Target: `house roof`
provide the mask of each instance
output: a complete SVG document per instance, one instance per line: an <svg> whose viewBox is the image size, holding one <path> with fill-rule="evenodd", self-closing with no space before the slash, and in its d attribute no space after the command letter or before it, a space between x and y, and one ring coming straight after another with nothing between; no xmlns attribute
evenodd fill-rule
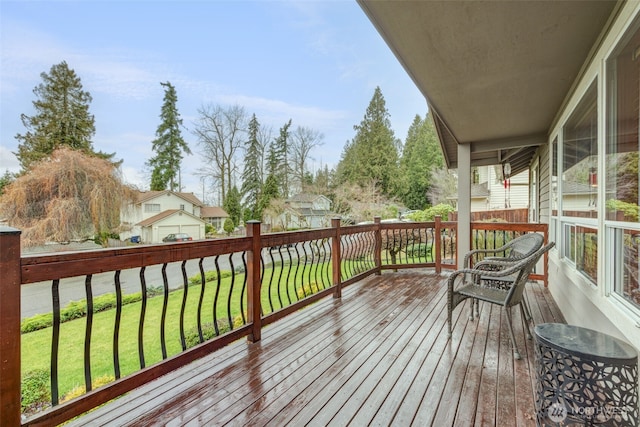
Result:
<svg viewBox="0 0 640 427"><path fill-rule="evenodd" d="M149 191L139 192L137 199L137 205L167 194L173 194L196 206L203 206L203 204L193 193L175 192L168 190L161 191Z"/></svg>
<svg viewBox="0 0 640 427"><path fill-rule="evenodd" d="M557 113L568 99L597 46L623 2L607 1L411 1L357 0L362 8L426 99L438 133L448 167L458 168L458 144L470 144L472 166L510 162L513 175L527 168L538 146L546 143L557 118Z"/></svg>
<svg viewBox="0 0 640 427"><path fill-rule="evenodd" d="M203 218L226 218L230 216L225 210L220 207L214 206L203 206L200 211L200 216Z"/></svg>
<svg viewBox="0 0 640 427"><path fill-rule="evenodd" d="M182 213L183 215L187 215L200 222L203 222L202 219L197 217L198 216L193 215L186 211L178 209L170 209L162 212L158 214L144 220L137 224L135 224L143 227L150 226L169 217L174 215L178 213Z"/></svg>

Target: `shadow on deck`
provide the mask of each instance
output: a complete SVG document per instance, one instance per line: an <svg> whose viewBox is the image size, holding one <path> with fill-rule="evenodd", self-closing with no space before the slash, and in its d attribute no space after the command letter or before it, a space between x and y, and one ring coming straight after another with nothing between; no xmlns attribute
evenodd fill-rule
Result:
<svg viewBox="0 0 640 427"><path fill-rule="evenodd" d="M327 298L264 329L261 342L253 344L242 340L146 385L74 421L70 425L270 425L402 425L439 426L493 425L498 426L535 425L534 394L535 375L533 341L526 339L519 310L513 310L515 331L523 360L513 359L505 313L497 306L482 303L480 320L468 321L468 302L454 311L453 339L448 340L446 330L446 278L424 270L411 270L373 276L344 289L342 299ZM536 282L527 284L527 293L535 323L565 322L549 292Z"/></svg>

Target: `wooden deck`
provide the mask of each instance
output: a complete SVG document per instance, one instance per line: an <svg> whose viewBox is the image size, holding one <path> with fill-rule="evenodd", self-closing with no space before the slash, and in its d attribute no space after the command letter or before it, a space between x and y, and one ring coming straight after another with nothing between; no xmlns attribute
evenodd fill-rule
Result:
<svg viewBox="0 0 640 427"><path fill-rule="evenodd" d="M525 339L524 326L518 310L513 310L516 335L523 360L513 360L505 316L500 307L482 304L480 320L468 321L468 303L455 309L453 338L448 341L446 330L446 279L428 271L412 270L374 276L344 289L341 300L327 298L264 329L261 342L251 344L243 340L157 380L74 421L69 425L145 425L193 426L230 425L240 426L325 425L467 426L476 425L507 426L534 426L534 366L533 341ZM549 293L538 282L528 284L527 293L535 323L565 322Z"/></svg>

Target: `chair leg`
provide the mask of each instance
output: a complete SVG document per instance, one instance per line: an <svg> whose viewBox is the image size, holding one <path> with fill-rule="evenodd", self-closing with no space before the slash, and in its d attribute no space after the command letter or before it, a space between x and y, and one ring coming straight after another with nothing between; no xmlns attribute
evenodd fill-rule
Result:
<svg viewBox="0 0 640 427"><path fill-rule="evenodd" d="M474 305L476 304L476 300L472 298L470 300L470 316L469 318L472 322L474 319Z"/></svg>
<svg viewBox="0 0 640 427"><path fill-rule="evenodd" d="M525 328L526 326L527 337L530 341L532 338L532 336L529 322L525 315L526 307L524 299L519 305L520 307L521 314L524 320Z"/></svg>
<svg viewBox="0 0 640 427"><path fill-rule="evenodd" d="M528 323L529 322L532 321L532 317L531 312L527 298L525 294L523 292L523 296L522 303L524 307L525 317L524 317Z"/></svg>
<svg viewBox="0 0 640 427"><path fill-rule="evenodd" d="M514 356L515 359L520 360L521 358L520 354L518 351L512 325L511 311L511 307L505 307L506 311L507 322L508 324L512 345Z"/></svg>
<svg viewBox="0 0 640 427"><path fill-rule="evenodd" d="M448 338L451 338L452 334L452 311L453 309L451 301L449 301L448 306L448 317L447 321L448 333Z"/></svg>

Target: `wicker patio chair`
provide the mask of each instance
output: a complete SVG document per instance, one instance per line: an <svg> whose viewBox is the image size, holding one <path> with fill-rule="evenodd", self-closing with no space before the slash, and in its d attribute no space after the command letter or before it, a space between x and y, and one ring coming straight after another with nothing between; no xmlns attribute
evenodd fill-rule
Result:
<svg viewBox="0 0 640 427"><path fill-rule="evenodd" d="M464 267L468 268L472 266L471 262L475 263L489 257L486 255L491 255L491 259L498 257L498 254L506 254L498 258L504 258L512 260L522 259L532 254L542 247L544 240L543 235L536 233L527 233L513 239L501 247L493 249L477 249L469 251L464 258Z"/></svg>
<svg viewBox="0 0 640 427"><path fill-rule="evenodd" d="M484 259L489 260L500 259L515 260L522 259L532 254L542 247L544 240L543 235L536 233L527 233L513 239L506 244L499 248L491 249L476 249L469 252L465 255L463 267L468 268L473 264ZM506 289L510 287L515 280L515 274L510 277L504 277L500 280L484 277L484 285ZM525 318L530 321L532 320L528 302L525 295L523 303L525 312ZM498 256L498 254L503 254L503 256Z"/></svg>
<svg viewBox="0 0 640 427"><path fill-rule="evenodd" d="M526 318L523 306L524 289L530 273L542 255L553 247L555 243L551 242L527 257L513 260L503 259L486 259L477 263L471 268L464 268L451 274L448 279L448 333L450 338L452 333L452 313L456 306L467 299L472 299L470 319L474 319L474 301L483 301L505 307L514 357L520 360L520 354L517 348L512 325L511 307L519 305L522 315ZM487 280L508 280L511 285L507 288L503 288L485 285ZM531 339L531 334L529 322L525 321L527 332L527 337ZM479 315L477 304L475 304L476 315Z"/></svg>

